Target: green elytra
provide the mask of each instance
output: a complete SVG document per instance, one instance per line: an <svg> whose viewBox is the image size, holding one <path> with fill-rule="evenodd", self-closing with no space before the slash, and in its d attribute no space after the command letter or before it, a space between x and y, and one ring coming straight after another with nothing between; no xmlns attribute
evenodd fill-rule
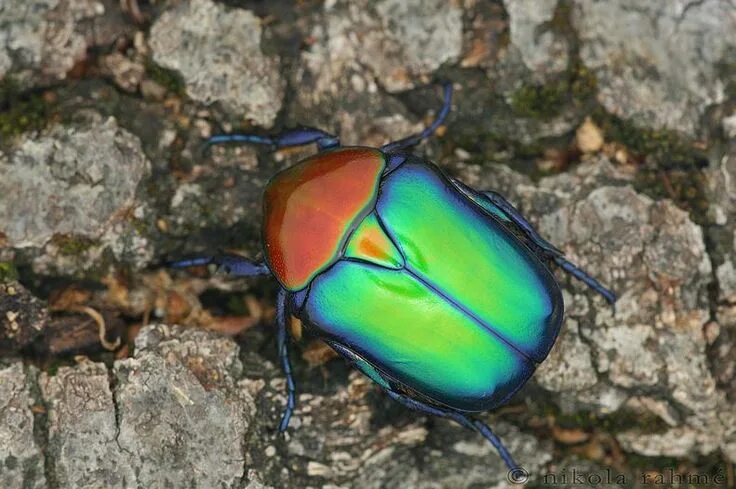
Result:
<svg viewBox="0 0 736 489"><path fill-rule="evenodd" d="M172 263L179 267L214 263L237 276L273 275L281 284L277 300L278 350L287 381L287 403L278 430L285 431L295 407L295 387L288 357L286 319L289 314L298 316L343 357L377 383L393 399L411 409L451 419L483 435L495 447L515 479L520 469L500 440L487 425L465 413L501 405L528 379L537 363L543 360L554 342L563 315L559 288L541 260L549 260L614 304L616 295L566 259L560 251L543 239L515 208L495 192L479 192L444 176L438 168L405 152L428 137L443 123L450 110L452 85L444 84L444 103L434 122L418 134L375 148L340 148L339 138L316 128L291 129L274 136L232 134L210 137L208 144L239 142L268 145L278 148L316 143L321 152L274 177L269 184L264 215L264 246L267 262L257 263L236 255L204 256Z"/></svg>
<svg viewBox="0 0 736 489"><path fill-rule="evenodd" d="M530 249L474 202L463 197L459 190L435 168L423 162L413 161L405 163L382 180L373 213L365 219L379 223L387 238L401 254L402 267L398 269L378 262L372 257L346 257L315 278L311 284L302 310L295 313L334 342L345 345L372 364L385 377L439 404L463 411L482 411L500 404L525 382L553 344L561 323L562 303L560 292L552 276ZM361 239L362 222L347 244Z"/></svg>

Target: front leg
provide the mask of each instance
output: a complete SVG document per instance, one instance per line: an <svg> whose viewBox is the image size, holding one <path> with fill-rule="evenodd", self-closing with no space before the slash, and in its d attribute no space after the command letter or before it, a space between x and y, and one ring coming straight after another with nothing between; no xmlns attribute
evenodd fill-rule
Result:
<svg viewBox="0 0 736 489"><path fill-rule="evenodd" d="M278 149L299 146L316 143L320 150L335 148L340 146L339 138L320 129L309 127L300 127L298 128L285 130L273 136L264 136L246 133L237 133L216 135L209 138L206 142L207 146L211 145L229 143L240 143L262 145L266 145Z"/></svg>
<svg viewBox="0 0 736 489"><path fill-rule="evenodd" d="M286 379L287 395L287 401L278 429L278 433L283 433L287 428L291 417L295 408L295 388L288 350L288 335L286 323L287 312L286 290L280 288L277 299L277 335L278 353Z"/></svg>
<svg viewBox="0 0 736 489"><path fill-rule="evenodd" d="M218 266L218 269L235 276L241 276L245 277L266 275L270 275L271 271L265 263L254 262L238 255L225 253L216 255L201 256L170 262L168 266L174 268L183 268L195 266L200 266L213 264Z"/></svg>

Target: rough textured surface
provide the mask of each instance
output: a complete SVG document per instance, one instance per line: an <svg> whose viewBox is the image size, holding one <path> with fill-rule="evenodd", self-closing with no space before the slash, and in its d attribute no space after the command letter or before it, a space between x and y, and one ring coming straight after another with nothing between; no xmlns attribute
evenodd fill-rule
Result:
<svg viewBox="0 0 736 489"><path fill-rule="evenodd" d="M267 461L258 464L267 468L263 478L275 487L325 487L331 484L338 487L395 488L411 487L426 488L469 488L485 484L505 483L507 470L491 446L478 435L444 420L431 420L396 406L367 379L357 372L351 372L346 385L339 385L329 394L307 392L300 394L295 415L290 428L286 447L262 432L258 441L254 438L252 450L264 453L253 457L257 462L265 455ZM514 453L525 460L525 467L536 473L549 458L547 446L539 443L532 437L503 422L491 421L494 428ZM278 421L283 403L283 381L270 382L265 390L264 399L269 401L269 408L260 415L270 414L266 430L272 430ZM381 414L388 409L395 412L389 421Z"/></svg>
<svg viewBox="0 0 736 489"><path fill-rule="evenodd" d="M557 8L558 0L505 0L504 4L509 15L511 42L520 52L521 57L527 68L536 74L543 76L549 73L558 73L563 71L567 68L568 58L568 45L564 38L550 28L550 24Z"/></svg>
<svg viewBox="0 0 736 489"><path fill-rule="evenodd" d="M716 320L710 326L711 335L708 339L712 345L711 352L717 383L727 394L732 403L736 397L736 331L736 199L736 147L732 142L724 156L719 160L712 162L706 173L706 190L710 199L709 217L713 225L708 229L716 257L714 261L718 292L716 314Z"/></svg>
<svg viewBox="0 0 736 489"><path fill-rule="evenodd" d="M145 330L137 339L135 357L116 363L114 373L116 380L115 398L119 431L116 442L126 455L135 474L135 485L142 487L237 487L244 474L245 464L243 445L255 409L251 395L236 382L239 372L238 348L232 341L202 332L162 326Z"/></svg>
<svg viewBox="0 0 736 489"><path fill-rule="evenodd" d="M34 403L30 389L32 374L17 360L8 366L0 365L0 486L7 489L43 489L47 487L44 471L44 458L34 436L34 418L31 408Z"/></svg>
<svg viewBox="0 0 736 489"><path fill-rule="evenodd" d="M405 90L414 86L421 75L427 75L444 63L456 60L460 54L462 38L462 11L456 3L436 0L427 1L412 0L408 1L386 0L371 2L361 0L357 2L338 1L325 3L324 23L316 27L312 34L319 40L305 55L309 69L316 78L319 91L335 90L329 81L345 70L356 71L368 70L373 80L390 92ZM367 88L359 75L353 75L352 83L358 90Z"/></svg>
<svg viewBox="0 0 736 489"><path fill-rule="evenodd" d="M48 413L48 454L53 462L51 470L53 480L59 487L80 488L95 488L99 487L122 488L130 487L135 478L132 469L117 440L118 432L115 408L107 368L102 364L86 361L74 367L61 367L53 377L42 374L39 382Z"/></svg>
<svg viewBox="0 0 736 489"><path fill-rule="evenodd" d="M119 444L136 459L141 458L139 482L152 487L167 481L176 485L193 483L198 487L238 487L237 482L247 482L256 488L261 483L274 487L322 487L332 484L338 487L402 488L411 480L419 487L456 488L506 480L502 461L478 435L439 420L437 433L429 436L426 419L399 408L400 420L375 421L382 408L396 408L361 374L352 371L347 383L334 386L329 393L302 391L286 440L274 433L285 400L283 379L278 369L253 352L248 353L243 367L238 359L238 348L232 341L201 332L166 326L144 328L136 342L140 349L135 358L117 363L116 370L120 384L116 396L121 415ZM529 460L529 469L535 471L549 458L534 438L500 421L493 425L515 453ZM171 464L183 470L178 474L148 473L148 467L167 467ZM135 403L128 398L135 393Z"/></svg>
<svg viewBox="0 0 736 489"><path fill-rule="evenodd" d="M42 373L40 385L48 415L48 442L49 472L56 487L82 488L105 487L115 488L142 487L240 487L241 478L245 479L244 439L255 410L251 394L238 380L241 372L237 346L229 339L218 338L203 332L161 326L147 329L139 336L136 357L116 363L113 375L103 364L86 361L74 367L61 367L53 377ZM32 469L34 457L41 458L33 442L33 418L29 409L30 401L19 363L0 372L0 389L9 390L3 399L11 399L11 403L2 407L3 429L0 434L8 456L14 456L26 472ZM7 480L33 482L32 473L16 474L10 470ZM21 452L17 444L21 442L28 444Z"/></svg>
<svg viewBox="0 0 736 489"><path fill-rule="evenodd" d="M405 109L386 96L384 91L394 92L408 89L420 84L423 77L441 65L457 58L460 52L462 40L462 10L453 2L434 1L429 2L384 0L379 2L326 2L323 11L313 17L309 30L311 46L302 52L293 83L301 88L296 93L294 112L298 115L292 122L298 124L309 118L310 124L319 124L340 134L342 141L348 144L381 145L395 138L397 134L407 134L418 129L418 125L410 123Z"/></svg>
<svg viewBox="0 0 736 489"><path fill-rule="evenodd" d="M563 250L570 259L613 288L619 296L615 312L598 297L588 295L580 284L573 283L565 297L568 322L548 361L542 365L535 378L543 386L557 395L561 408L571 412L591 409L602 414L629 409L660 418L668 425L661 433L652 433L648 427L634 428L617 436L624 449L650 456L660 455L680 457L698 453L705 454L721 449L731 458L736 435L736 409L716 387L716 382L709 368L709 354L703 328L709 320L708 285L711 279L711 262L706 252L702 230L669 201L655 201L634 191L627 182L628 176L615 170L604 157L583 164L570 173L543 179L537 187L521 176L504 169L478 177L465 168L466 179L478 187L500 189L528 215L536 216L540 232ZM627 403L634 396L644 396L645 402Z"/></svg>
<svg viewBox="0 0 736 489"><path fill-rule="evenodd" d="M39 11L44 14L59 2L52 0L43 0L35 2L26 2L22 0L12 2L6 1L0 7L0 26L2 26L0 37L0 79L4 77L13 67L25 65L29 67L38 66L41 61L44 38L45 22L42 15L38 15Z"/></svg>
<svg viewBox="0 0 736 489"><path fill-rule="evenodd" d="M347 28L358 60L369 67L379 83L391 92L411 88L418 77L429 74L445 62L456 60L460 53L461 43L462 13L457 3L438 0L422 1L382 0L378 2L348 3L349 16L344 20L350 22L350 26L336 26L338 30Z"/></svg>
<svg viewBox="0 0 736 489"><path fill-rule="evenodd" d="M75 64L86 58L88 48L111 42L125 30L115 9L115 1L81 0L4 0L0 5L0 81L7 75L12 75L16 81L23 85L46 80L64 79Z"/></svg>
<svg viewBox="0 0 736 489"><path fill-rule="evenodd" d="M591 0L576 0L576 9L573 20L580 37L580 54L584 63L593 70L598 79L598 98L608 111L625 118L629 118L639 126L675 129L691 134L699 133L700 119L709 105L724 102L727 79L720 67L733 64L736 59L736 39L732 34L736 28L735 5L731 1L709 0L701 1L681 0L666 2L640 2L636 0L603 1Z"/></svg>
<svg viewBox="0 0 736 489"><path fill-rule="evenodd" d="M93 112L81 125L57 126L41 137L26 139L7 155L0 153L0 169L4 176L0 183L0 192L4 197L0 202L0 232L5 236L7 245L19 249L27 248L44 249L34 260L34 268L40 272L57 269L71 270L88 269L101 261L106 250L119 259L123 259L140 267L151 258L150 245L131 222L143 211L135 199L139 183L150 172L150 164L136 137L120 127L113 117L105 120Z"/></svg>
<svg viewBox="0 0 736 489"><path fill-rule="evenodd" d="M6 283L0 283L0 355L10 352L17 352L31 344L34 339L40 335L46 326L49 318L48 312L44 303L35 297L22 285L16 281L11 281Z"/></svg>
<svg viewBox="0 0 736 489"><path fill-rule="evenodd" d="M149 163L141 150L139 141L127 131L119 128L115 120L109 119L99 126L73 127L58 127L47 136L33 140L27 140L13 153L0 160L4 177L0 183L0 191L4 196L0 206L1 231L7 238L11 246L19 248L44 245L56 234L77 234L91 238L99 238L111 219L131 207L138 183L149 169Z"/></svg>
<svg viewBox="0 0 736 489"><path fill-rule="evenodd" d="M229 111L240 112L259 125L270 126L281 107L283 92L283 83L279 71L279 59L264 55L261 50L261 21L248 10L230 9L209 0L192 0L183 3L177 8L162 15L151 29L150 43L155 61L163 66L180 72L186 82L187 92L193 99L206 103L220 102Z"/></svg>
<svg viewBox="0 0 736 489"><path fill-rule="evenodd" d="M222 276L200 268L177 272L163 265L170 259L222 250L260 258L261 192L271 174L314 152L313 146L284 151L232 145L203 149L202 140L215 133L240 129L262 133L303 123L333 131L347 144L380 145L420 130L440 107L439 89L423 85L435 79L451 79L455 89L451 114L436 136L413 150L479 189L496 189L520 207L544 236L621 297L615 311L598 296L557 270L568 314L558 343L530 382L503 409L482 415L531 475L530 487L548 486L551 473L562 487L599 486L587 476L581 484L572 474L625 473L629 480L675 467L687 472L726 473L725 461L736 461L736 180L733 0L638 2L633 0L291 1L170 0L165 2L64 0L0 2L0 280L18 280L22 293L1 298L0 341L25 361L0 369L0 485L11 487L68 487L377 488L472 489L508 486L506 469L488 443L453 423L417 415L390 401L380 390L306 336L290 349L298 388L298 408L285 438L274 433L286 398L272 331L274 282ZM105 322L108 339L123 338L114 353L100 346L96 311ZM144 327L151 322L188 325ZM219 330L235 340L200 331ZM92 360L70 357L83 350ZM51 316L42 336L35 331Z"/></svg>
<svg viewBox="0 0 736 489"><path fill-rule="evenodd" d="M727 303L736 303L736 253L736 199L736 145L732 144L729 151L718 161L713 164L707 173L707 189L711 202L709 210L710 217L719 230L722 237L720 241L724 255L722 263L716 269L719 284L720 300Z"/></svg>

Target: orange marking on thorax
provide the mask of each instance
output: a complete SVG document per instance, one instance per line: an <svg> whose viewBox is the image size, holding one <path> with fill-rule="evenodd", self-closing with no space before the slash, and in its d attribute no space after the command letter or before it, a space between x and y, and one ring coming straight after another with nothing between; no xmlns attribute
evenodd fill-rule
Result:
<svg viewBox="0 0 736 489"><path fill-rule="evenodd" d="M320 271L328 266L336 259L353 222L370 209L375 202L378 184L385 164L382 154L377 150L366 148L344 148L313 156L278 174L269 183L265 191L263 231L266 255L273 271L284 286L291 290L301 289Z"/></svg>

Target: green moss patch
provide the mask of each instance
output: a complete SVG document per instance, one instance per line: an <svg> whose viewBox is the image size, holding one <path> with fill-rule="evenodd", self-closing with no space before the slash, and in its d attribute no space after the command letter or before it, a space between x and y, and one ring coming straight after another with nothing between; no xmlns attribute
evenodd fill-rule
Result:
<svg viewBox="0 0 736 489"><path fill-rule="evenodd" d="M569 97L569 83L565 80L561 80L541 85L528 85L520 88L511 95L511 107L517 113L525 117L546 119L551 117L560 111Z"/></svg>
<svg viewBox="0 0 736 489"><path fill-rule="evenodd" d="M147 75L155 82L164 87L170 92L177 95L182 96L185 94L185 84L181 76L177 72L161 67L149 59L146 63L145 67Z"/></svg>
<svg viewBox="0 0 736 489"><path fill-rule="evenodd" d="M12 262L0 262L0 283L4 283L18 280L19 275L17 270L15 266Z"/></svg>
<svg viewBox="0 0 736 489"><path fill-rule="evenodd" d="M28 131L39 130L44 128L54 112L55 103L52 97L45 97L43 92L36 91L24 92L12 79L11 77L0 82L0 140L8 139Z"/></svg>
<svg viewBox="0 0 736 489"><path fill-rule="evenodd" d="M68 256L76 256L83 253L96 244L94 240L84 237L80 237L65 235L55 235L52 239L52 243L56 245L59 249L60 254Z"/></svg>

